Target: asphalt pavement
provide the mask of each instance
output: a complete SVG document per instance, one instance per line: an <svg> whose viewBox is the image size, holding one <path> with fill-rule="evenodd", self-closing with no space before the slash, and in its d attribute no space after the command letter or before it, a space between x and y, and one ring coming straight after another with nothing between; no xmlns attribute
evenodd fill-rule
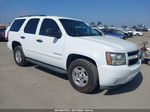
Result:
<svg viewBox="0 0 150 112"><path fill-rule="evenodd" d="M146 64L142 64L141 68L141 72L136 76L134 80L118 88L111 90L107 91L107 90L102 91L98 89L94 91L94 92L90 94L86 94L80 93L72 88L68 80L67 75L60 74L35 65L31 65L27 67L20 67L16 65L13 58L13 54L7 47L6 42L0 42L0 109L72 109L70 108L77 109L133 109L150 109L150 67ZM127 40L137 43L140 47L143 41L150 41L150 32L141 37L134 37Z"/></svg>

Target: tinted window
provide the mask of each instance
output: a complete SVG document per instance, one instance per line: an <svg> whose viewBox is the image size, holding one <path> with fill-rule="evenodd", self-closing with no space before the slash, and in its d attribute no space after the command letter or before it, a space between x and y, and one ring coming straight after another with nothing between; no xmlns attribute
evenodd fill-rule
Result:
<svg viewBox="0 0 150 112"><path fill-rule="evenodd" d="M100 36L102 36L102 33L96 29L94 29L94 31L95 35Z"/></svg>
<svg viewBox="0 0 150 112"><path fill-rule="evenodd" d="M57 34L61 33L61 32L57 24L54 20L50 19L44 19L42 25L41 26L40 33L38 34L45 36L50 36L54 34L54 35Z"/></svg>
<svg viewBox="0 0 150 112"><path fill-rule="evenodd" d="M19 20L15 20L12 25L10 29L10 31L13 31L18 32L23 24L25 20L26 19L17 19Z"/></svg>
<svg viewBox="0 0 150 112"><path fill-rule="evenodd" d="M24 32L27 33L31 34L35 34L39 20L40 19L30 19L25 27Z"/></svg>
<svg viewBox="0 0 150 112"><path fill-rule="evenodd" d="M76 37L77 36L94 36L97 34L95 34L93 29L89 26L83 22L75 20L64 19L60 19L60 21L62 24L68 35Z"/></svg>

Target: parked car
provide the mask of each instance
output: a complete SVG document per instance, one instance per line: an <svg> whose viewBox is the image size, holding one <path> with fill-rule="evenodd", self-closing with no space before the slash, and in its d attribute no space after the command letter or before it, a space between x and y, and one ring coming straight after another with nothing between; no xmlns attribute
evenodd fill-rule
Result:
<svg viewBox="0 0 150 112"><path fill-rule="evenodd" d="M1 28L0 31L0 41L5 40L5 32L6 28Z"/></svg>
<svg viewBox="0 0 150 112"><path fill-rule="evenodd" d="M140 70L141 62L138 58L138 48L136 44L121 39L104 36L97 36L89 25L81 21L81 20L64 17L44 16L27 16L23 17L18 17L13 21L8 34L8 43L7 41L8 48L12 50L14 55L14 59L17 65L22 66L26 66L28 62L34 63L52 70L62 73L68 74L68 78L72 86L77 90L84 93L88 93L93 91L99 85L100 89L108 89L120 85L124 84L130 81L138 74Z"/></svg>
<svg viewBox="0 0 150 112"><path fill-rule="evenodd" d="M114 29L101 29L101 31L103 31L105 35L108 35L117 37L121 39L126 39L128 37L119 31Z"/></svg>
<svg viewBox="0 0 150 112"><path fill-rule="evenodd" d="M132 37L133 36L133 32L130 32L126 30L120 29L121 32L125 34L123 35L126 35L128 37Z"/></svg>
<svg viewBox="0 0 150 112"><path fill-rule="evenodd" d="M137 28L134 30L142 32L147 32L149 30L146 28Z"/></svg>
<svg viewBox="0 0 150 112"><path fill-rule="evenodd" d="M128 32L132 32L134 36L142 36L143 34L143 32L141 32L134 30L128 30Z"/></svg>
<svg viewBox="0 0 150 112"><path fill-rule="evenodd" d="M141 31L146 32L149 30L147 28L143 28L142 30L141 28Z"/></svg>
<svg viewBox="0 0 150 112"><path fill-rule="evenodd" d="M5 31L5 40L8 41L8 35L10 27L9 25Z"/></svg>
<svg viewBox="0 0 150 112"><path fill-rule="evenodd" d="M100 31L102 30L96 27L92 27L94 31L95 34L99 36L111 37L118 38L117 36L108 35L106 34L102 31Z"/></svg>

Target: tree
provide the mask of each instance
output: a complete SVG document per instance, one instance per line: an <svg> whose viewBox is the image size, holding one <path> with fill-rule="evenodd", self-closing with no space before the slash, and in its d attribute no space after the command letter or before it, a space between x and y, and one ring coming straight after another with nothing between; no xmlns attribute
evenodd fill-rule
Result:
<svg viewBox="0 0 150 112"><path fill-rule="evenodd" d="M132 28L135 29L137 29L137 26L134 25Z"/></svg>
<svg viewBox="0 0 150 112"><path fill-rule="evenodd" d="M103 22L99 21L97 22L97 26L99 26L103 24L101 23Z"/></svg>
<svg viewBox="0 0 150 112"><path fill-rule="evenodd" d="M122 26L123 29L127 29L128 27L125 25Z"/></svg>
<svg viewBox="0 0 150 112"><path fill-rule="evenodd" d="M99 21L97 22L92 22L91 21L90 26L95 27L97 27L103 24L101 23L103 22Z"/></svg>
<svg viewBox="0 0 150 112"><path fill-rule="evenodd" d="M109 25L104 25L104 29L105 27L107 30L108 26Z"/></svg>
<svg viewBox="0 0 150 112"><path fill-rule="evenodd" d="M94 22L92 22L91 21L90 26L95 27L96 26Z"/></svg>

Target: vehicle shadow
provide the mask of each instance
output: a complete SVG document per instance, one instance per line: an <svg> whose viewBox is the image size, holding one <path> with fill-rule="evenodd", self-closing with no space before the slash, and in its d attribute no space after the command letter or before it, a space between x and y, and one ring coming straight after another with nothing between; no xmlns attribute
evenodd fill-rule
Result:
<svg viewBox="0 0 150 112"><path fill-rule="evenodd" d="M143 77L141 72L139 72L137 76L131 81L130 82L119 87L114 89L111 89L107 91L106 92L104 95L112 95L121 94L133 91L137 89L141 84L143 81Z"/></svg>
<svg viewBox="0 0 150 112"><path fill-rule="evenodd" d="M4 43L8 41L6 40L0 40L0 43Z"/></svg>
<svg viewBox="0 0 150 112"><path fill-rule="evenodd" d="M42 71L47 73L51 75L53 75L60 78L67 80L68 80L68 78L67 74L63 74L59 73L56 72L43 67L39 66L35 66L35 68Z"/></svg>
<svg viewBox="0 0 150 112"><path fill-rule="evenodd" d="M69 81L67 74L62 74L51 70L37 65L33 68L35 68L39 70L47 73L51 75L54 75L55 76ZM95 90L88 94L97 94L103 91L103 90L98 89L101 87L98 86Z"/></svg>
<svg viewBox="0 0 150 112"><path fill-rule="evenodd" d="M99 85L95 90L90 93L87 94L92 95L100 93L104 91L105 90L100 89Z"/></svg>
<svg viewBox="0 0 150 112"><path fill-rule="evenodd" d="M116 88L108 90L103 94L106 95L112 95L121 94L133 91L137 89L141 84L143 81L143 77L141 72L139 72L135 78L131 81L128 83ZM67 74L63 74L59 73L56 72L43 67L36 65L38 66L35 66L33 67L41 71L45 72L49 74L63 79L68 80L68 78ZM92 95L97 94L102 92L105 91L98 88L100 88L99 86L92 92L87 94Z"/></svg>

